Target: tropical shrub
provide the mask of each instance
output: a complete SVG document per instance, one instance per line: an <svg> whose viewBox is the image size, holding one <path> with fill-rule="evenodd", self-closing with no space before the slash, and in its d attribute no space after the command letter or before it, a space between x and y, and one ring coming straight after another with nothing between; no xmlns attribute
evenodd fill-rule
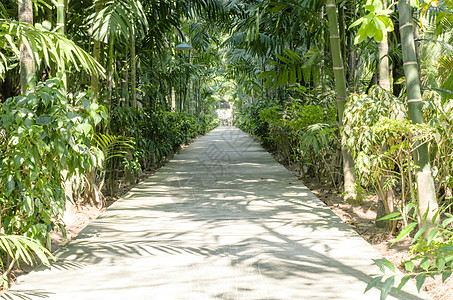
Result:
<svg viewBox="0 0 453 300"><path fill-rule="evenodd" d="M393 203L386 203L386 213L389 214L397 210L403 213L404 226L408 224L408 211L407 204L416 201L415 169L412 154L414 148L421 143L428 143L431 150L431 165L433 169L439 199L450 198L453 185L453 160L451 156L453 141L451 132L453 119L452 101L440 102L440 98L431 92L429 98L425 98L425 111L426 125L413 124L406 118L404 101L383 90L376 88L368 94L358 95L353 93L345 109L344 120L343 142L350 148L356 161L356 172L360 183L365 187L372 187L383 200L386 191L398 190Z"/></svg>
<svg viewBox="0 0 453 300"><path fill-rule="evenodd" d="M438 94L432 92L425 95L424 108L426 124L412 124L405 115L405 105L401 98L397 98L385 91L375 88L367 95L353 94L345 110L343 140L351 150L356 162L356 171L360 183L366 188L372 187L383 200L387 216L381 219L392 221L392 230L396 231L398 222L403 222L402 227L393 244L409 235L413 236L409 259L401 263L406 272L400 280L397 291L403 287L411 277L415 278L419 292L427 277L441 275L444 282L453 272L453 232L452 228L453 216L447 211L451 209L452 168L453 164L451 156L452 144L451 125L453 120L452 109L452 101L442 101ZM438 198L444 204L443 209L436 212L432 223L426 223L427 213L421 216L417 208L417 193L425 192L417 189L415 177L415 166L413 160L413 150L421 143L428 143L431 150L431 165L433 169ZM381 299L385 299L399 276L394 265L387 260L382 259L374 261L383 274L374 276L368 285L367 290L382 282ZM388 197L384 197L386 191L392 191L393 202L389 204Z"/></svg>
<svg viewBox="0 0 453 300"><path fill-rule="evenodd" d="M414 168L411 152L417 139L415 133L421 131L409 122L405 114L405 105L401 99L376 86L369 94L351 94L345 109L343 121L345 125L342 134L343 143L349 147L356 163L355 167L358 183L365 187L373 189L381 199L387 199L383 202L385 210L385 214L389 214L399 209L403 209L413 196ZM401 191L396 198L393 193L393 189L398 183ZM387 226L395 230L396 223L392 223Z"/></svg>
<svg viewBox="0 0 453 300"><path fill-rule="evenodd" d="M453 222L453 215L445 212L445 208L435 215L434 223L429 226L417 227L418 223L418 218L416 209L410 217L412 221L399 234L392 244L409 235L414 234L410 250L410 257L400 265L405 269L404 277L397 273L397 268L391 262L386 259L380 259L374 260L381 273L373 276L366 288L365 292L382 282L381 295L381 299L385 299L388 295L398 277L401 277L396 292L398 293L404 285L408 282L410 278L415 278L416 282L416 286L419 292L424 284L428 276L433 278L438 275L442 277L442 282L445 282L451 275L453 271L453 230L451 226ZM391 216L386 217L391 218L398 219L402 218L401 213L395 213Z"/></svg>
<svg viewBox="0 0 453 300"><path fill-rule="evenodd" d="M0 109L1 130L3 134L3 139L0 145L0 208L2 212L0 227L5 234L19 234L36 239L42 244L50 245L50 232L55 225L64 230L62 219L66 199L63 184L74 175L83 176L86 170L92 169L101 163L102 158L96 148L90 145L94 132L93 127L101 122L106 116L104 109L96 103L91 103L90 94L78 94L71 98L65 98L62 93L62 81L56 78L42 83L37 83L36 90L7 100Z"/></svg>
<svg viewBox="0 0 453 300"><path fill-rule="evenodd" d="M426 95L425 102L425 116L427 124L429 125L431 130L430 135L430 140L431 162L434 169L434 173L437 184L437 193L440 201L444 201L450 204L453 196L453 156L451 155L453 152L453 100L451 99L443 100L437 92L430 92Z"/></svg>
<svg viewBox="0 0 453 300"><path fill-rule="evenodd" d="M243 105L239 111L238 109L233 122L234 125L251 134L259 138L263 138L267 137L268 131L268 124L262 121L260 115L260 111L264 108L275 105L265 101L257 101L248 105Z"/></svg>
<svg viewBox="0 0 453 300"><path fill-rule="evenodd" d="M235 124L245 131L257 136L262 142L264 146L274 152L279 158L289 163L297 163L301 172L313 174L319 180L328 177L335 184L340 166L340 162L337 153L337 147L335 143L338 139L338 126L336 122L336 109L332 107L325 109L319 106L304 104L300 101L295 100L284 105L276 105L271 102L259 102L243 107L235 117Z"/></svg>
<svg viewBox="0 0 453 300"><path fill-rule="evenodd" d="M112 110L112 118L110 126L113 135L125 138L132 138L134 146L129 148L130 155L126 160L126 156L114 158L107 167L106 173L108 178L115 180L127 169L139 172L158 166L164 162L171 154L180 150L181 145L185 144L197 136L204 134L218 125L213 115L198 115L187 112L169 112L147 108L117 107Z"/></svg>

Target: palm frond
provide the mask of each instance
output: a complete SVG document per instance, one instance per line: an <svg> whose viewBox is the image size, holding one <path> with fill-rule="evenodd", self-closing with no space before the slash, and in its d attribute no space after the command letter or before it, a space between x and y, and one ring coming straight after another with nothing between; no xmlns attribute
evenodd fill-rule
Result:
<svg viewBox="0 0 453 300"><path fill-rule="evenodd" d="M123 159L135 148L135 143L134 139L130 137L113 135L107 134L96 134L95 143L98 148L103 152L105 160L106 161L116 157Z"/></svg>
<svg viewBox="0 0 453 300"><path fill-rule="evenodd" d="M43 61L48 67L54 62L60 70L68 63L72 65L76 70L82 69L91 74L97 74L103 78L106 70L88 53L63 35L46 29L38 24L35 26L15 21L6 21L4 20L0 22L0 49L7 49L13 58L19 59L20 53L18 47L22 42L38 66ZM0 52L0 79L8 69L11 68L11 57L8 57Z"/></svg>
<svg viewBox="0 0 453 300"><path fill-rule="evenodd" d="M136 33L139 37L144 35L148 26L147 19L140 1L136 0L96 0L91 8L92 9L98 9L88 17L87 23L89 26L89 32L94 39L107 43L112 36L121 36L126 38Z"/></svg>
<svg viewBox="0 0 453 300"><path fill-rule="evenodd" d="M49 264L49 257L54 260L55 260L50 251L33 239L31 238L19 235L8 235L0 233L0 249L5 253L12 258L16 260L22 260L28 264L33 264L35 260L33 253L43 263L47 265Z"/></svg>
<svg viewBox="0 0 453 300"><path fill-rule="evenodd" d="M452 74L451 70L453 70L453 55L449 55L451 56L446 56L439 58L438 63L438 74L441 82L441 86L446 89L445 85L449 85L450 88L446 88L452 91L453 85L451 85L452 81Z"/></svg>
<svg viewBox="0 0 453 300"><path fill-rule="evenodd" d="M276 54L277 60L269 60L273 68L272 70L265 71L261 73L258 77L258 79L266 79L265 84L267 87L271 85L275 88L289 85L293 85L297 82L301 81L304 75L303 74L304 60L300 55L293 51L286 49L282 55Z"/></svg>

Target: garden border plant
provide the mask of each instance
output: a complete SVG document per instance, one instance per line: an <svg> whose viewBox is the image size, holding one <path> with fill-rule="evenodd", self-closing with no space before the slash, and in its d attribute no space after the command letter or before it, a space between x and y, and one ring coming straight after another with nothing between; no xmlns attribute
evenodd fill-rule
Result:
<svg viewBox="0 0 453 300"><path fill-rule="evenodd" d="M11 257L15 261L22 260L28 263L32 262L31 257L33 252L43 262L47 262L46 256L51 254L42 247L50 248L50 231L56 227L65 234L63 219L67 197L64 186L72 176L82 176L87 171L101 164L102 158L97 148L90 145L94 135L94 127L107 117L103 107L91 101L91 93L79 93L70 98L63 95L63 83L60 77L37 83L34 91L7 100L0 108L0 117L3 140L0 146L0 205L2 213L0 228L5 237L12 236L11 243L3 243L2 255ZM11 264L5 271L6 276L11 268ZM1 278L5 284L7 277Z"/></svg>

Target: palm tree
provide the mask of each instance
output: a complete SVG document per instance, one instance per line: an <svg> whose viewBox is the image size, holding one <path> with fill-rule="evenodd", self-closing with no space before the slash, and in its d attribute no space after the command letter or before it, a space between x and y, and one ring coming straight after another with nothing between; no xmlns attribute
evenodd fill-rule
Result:
<svg viewBox="0 0 453 300"><path fill-rule="evenodd" d="M110 106L113 94L114 68L115 64L114 55L114 47L117 39L128 42L130 38L133 45L133 51L135 51L135 33L143 37L146 31L147 25L147 19L140 1L136 0L94 0L94 11L88 19L88 23L90 27L90 32L94 41L94 57L99 60L100 52L100 42L108 43L109 47L108 77L109 84L107 102ZM91 81L94 92L97 97L99 82L97 77L92 77ZM132 90L134 91L136 87L133 85ZM135 75L131 80L135 81ZM131 59L135 60L135 54L134 57ZM132 40L132 36L134 36L134 40Z"/></svg>
<svg viewBox="0 0 453 300"><path fill-rule="evenodd" d="M410 119L415 124L424 124L424 117L422 109L423 103L421 94L420 83L414 38L414 24L412 21L412 9L409 3L405 0L399 0L399 10L400 30L402 42L403 59L407 90L407 103ZM417 192L418 204L419 222L424 223L431 223L438 209L435 187L429 159L428 147L427 143L419 143L413 152L413 156L416 167L416 178L418 193Z"/></svg>
<svg viewBox="0 0 453 300"><path fill-rule="evenodd" d="M334 0L326 0L327 13L329 22L330 42L335 80L338 117L341 127L342 125L343 116L346 100L347 102L346 84L346 80L344 71L342 55L341 56L340 38L338 28L337 15L336 10L337 8ZM357 197L355 183L356 185L354 162L349 149L345 145L342 148L344 183L344 190L347 194L346 199L354 199Z"/></svg>

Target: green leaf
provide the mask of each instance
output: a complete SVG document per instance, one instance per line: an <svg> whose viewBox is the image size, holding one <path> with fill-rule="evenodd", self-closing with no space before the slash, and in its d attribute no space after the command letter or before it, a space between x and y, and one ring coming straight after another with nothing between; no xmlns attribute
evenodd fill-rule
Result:
<svg viewBox="0 0 453 300"><path fill-rule="evenodd" d="M40 125L44 126L50 124L51 122L51 117L47 116L41 116L37 118L36 121L37 124Z"/></svg>
<svg viewBox="0 0 453 300"><path fill-rule="evenodd" d="M431 244L431 243L436 236L438 232L438 229L434 228L435 229L432 229L427 239L427 243L428 245Z"/></svg>
<svg viewBox="0 0 453 300"><path fill-rule="evenodd" d="M366 28L362 26L358 31L355 40L355 42L353 43L357 44L363 42L367 37L367 33Z"/></svg>
<svg viewBox="0 0 453 300"><path fill-rule="evenodd" d="M91 125L87 123L83 123L85 124L82 124L83 131L86 136L87 136L91 133L93 129Z"/></svg>
<svg viewBox="0 0 453 300"><path fill-rule="evenodd" d="M396 212L389 214L377 220L379 221L391 219L394 220L392 219L401 215L401 213L399 212Z"/></svg>
<svg viewBox="0 0 453 300"><path fill-rule="evenodd" d="M451 218L446 219L442 222L442 226L445 227L446 227L451 223L453 222L453 218L449 217Z"/></svg>
<svg viewBox="0 0 453 300"><path fill-rule="evenodd" d="M396 290L396 291L397 296L399 292L402 288L409 280L411 276L410 275L406 275L402 277L401 281Z"/></svg>
<svg viewBox="0 0 453 300"><path fill-rule="evenodd" d="M395 277L394 276L390 276L392 277L387 278L383 285L381 289L380 300L385 300L393 287L395 281Z"/></svg>
<svg viewBox="0 0 453 300"><path fill-rule="evenodd" d="M403 211L406 216L416 205L416 204L412 202L408 204L404 207Z"/></svg>
<svg viewBox="0 0 453 300"><path fill-rule="evenodd" d="M386 261L385 263L386 259L373 259L373 260L378 267L382 273L385 273Z"/></svg>
<svg viewBox="0 0 453 300"><path fill-rule="evenodd" d="M365 20L364 19L363 17L359 19L352 23L348 28L349 29L350 29L361 24L363 24L361 23Z"/></svg>
<svg viewBox="0 0 453 300"><path fill-rule="evenodd" d="M62 138L61 137L57 137L53 142L54 142L54 146L60 156L64 154L66 151L65 144Z"/></svg>
<svg viewBox="0 0 453 300"><path fill-rule="evenodd" d="M426 271L428 271L430 265L429 258L425 257L421 262L419 266Z"/></svg>
<svg viewBox="0 0 453 300"><path fill-rule="evenodd" d="M391 245L391 246L403 238L407 235L417 226L417 222L413 222L409 224L408 225L408 226L403 229L392 244Z"/></svg>
<svg viewBox="0 0 453 300"><path fill-rule="evenodd" d="M439 256L441 257L437 257L435 261L435 265L438 271L441 272L444 270L446 263L445 259L444 258L444 257Z"/></svg>
<svg viewBox="0 0 453 300"><path fill-rule="evenodd" d="M46 20L45 19L42 23L42 25L46 30L50 31L52 29L52 25L51 22L50 22Z"/></svg>
<svg viewBox="0 0 453 300"><path fill-rule="evenodd" d="M422 228L418 230L413 239L411 243L412 243L412 244L416 242L429 227L430 226L426 226L422 227Z"/></svg>
<svg viewBox="0 0 453 300"><path fill-rule="evenodd" d="M452 270L445 270L442 274L442 282L444 282L451 276L452 272Z"/></svg>
<svg viewBox="0 0 453 300"><path fill-rule="evenodd" d="M365 293L370 290L370 289L374 287L379 283L380 283L382 279L385 276L378 276L374 278L368 283L368 284L364 292Z"/></svg>
<svg viewBox="0 0 453 300"><path fill-rule="evenodd" d="M376 18L374 20L373 18L373 23L374 23L377 30L382 32L383 31L387 28L386 27L385 25L380 19Z"/></svg>
<svg viewBox="0 0 453 300"><path fill-rule="evenodd" d="M410 0L410 6L415 8L419 8L420 4L419 6L419 1L417 0Z"/></svg>
<svg viewBox="0 0 453 300"><path fill-rule="evenodd" d="M365 5L364 8L369 11L372 12L376 11L375 10L375 6L371 4L367 4L369 5Z"/></svg>
<svg viewBox="0 0 453 300"><path fill-rule="evenodd" d="M378 19L383 23L384 23L385 27L387 31L392 31L394 30L393 23L389 17L383 16L377 16Z"/></svg>
<svg viewBox="0 0 453 300"><path fill-rule="evenodd" d="M453 252L453 246L449 245L443 245L445 246L441 246L438 250L439 252L446 253Z"/></svg>
<svg viewBox="0 0 453 300"><path fill-rule="evenodd" d="M383 261L386 267L393 272L397 271L396 270L395 266L389 261L386 259L383 260Z"/></svg>
<svg viewBox="0 0 453 300"><path fill-rule="evenodd" d="M25 196L23 199L23 204L22 206L24 210L25 214L27 214L32 215L34 211L33 199L29 196Z"/></svg>
<svg viewBox="0 0 453 300"><path fill-rule="evenodd" d="M8 194L11 194L15 187L15 182L13 178L13 175L12 174L8 174L7 179L7 188Z"/></svg>
<svg viewBox="0 0 453 300"><path fill-rule="evenodd" d="M366 29L365 27L367 37L372 38L370 37L374 37L374 34L375 36L377 30L375 26L374 26L372 22L371 22L367 24Z"/></svg>
<svg viewBox="0 0 453 300"><path fill-rule="evenodd" d="M379 43L383 41L383 32L379 30L376 30L376 32L374 36L375 41Z"/></svg>
<svg viewBox="0 0 453 300"><path fill-rule="evenodd" d="M419 293L421 289L421 288L423 285L425 281L426 277L426 273L422 273L418 275L417 275L415 279L416 279L416 286Z"/></svg>
<svg viewBox="0 0 453 300"><path fill-rule="evenodd" d="M408 261L404 262L405 269L409 272L412 272L414 269L414 265L412 261Z"/></svg>
<svg viewBox="0 0 453 300"><path fill-rule="evenodd" d="M258 79L261 80L267 78L267 77L275 75L275 71L265 71L263 72L258 75Z"/></svg>

